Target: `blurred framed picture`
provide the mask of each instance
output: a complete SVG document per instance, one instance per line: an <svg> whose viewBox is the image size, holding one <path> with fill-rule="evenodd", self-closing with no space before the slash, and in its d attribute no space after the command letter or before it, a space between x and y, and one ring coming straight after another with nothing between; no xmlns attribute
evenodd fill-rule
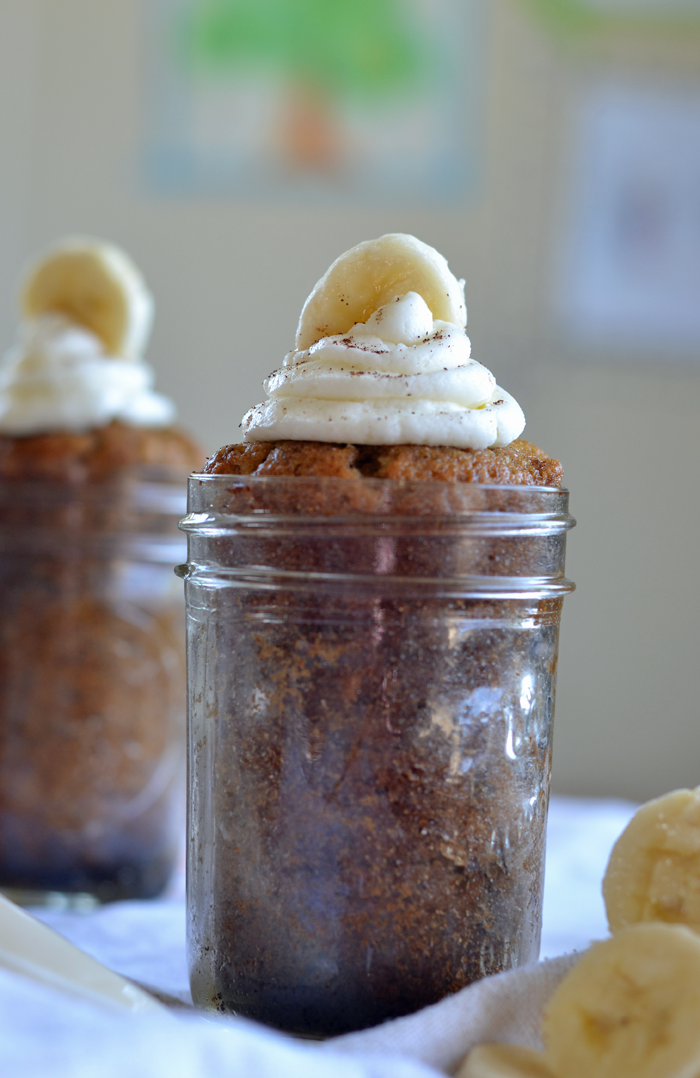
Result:
<svg viewBox="0 0 700 1078"><path fill-rule="evenodd" d="M480 169L487 21L485 0L147 0L144 40L146 115L144 158L149 183L157 192L236 195L337 201L418 202L460 197L475 186Z"/></svg>
<svg viewBox="0 0 700 1078"><path fill-rule="evenodd" d="M637 358L682 356L700 360L700 91L613 84L592 87L583 95L574 118L574 148L557 271L556 310L568 340L584 348L614 348Z"/></svg>

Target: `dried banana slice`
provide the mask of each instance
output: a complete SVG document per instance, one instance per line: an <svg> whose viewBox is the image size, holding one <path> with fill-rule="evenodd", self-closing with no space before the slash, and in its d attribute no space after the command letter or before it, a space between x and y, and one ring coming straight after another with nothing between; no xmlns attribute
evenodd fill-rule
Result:
<svg viewBox="0 0 700 1078"><path fill-rule="evenodd" d="M700 1068L700 937L684 927L659 924L642 924L620 930L613 938L593 945L559 984L544 1014L542 1031L552 1072L558 1078L698 1078Z"/></svg>
<svg viewBox="0 0 700 1078"><path fill-rule="evenodd" d="M677 790L641 806L613 847L603 881L603 894L609 925L612 932L629 925L652 921L684 924L700 933L700 788Z"/></svg>
<svg viewBox="0 0 700 1078"><path fill-rule="evenodd" d="M127 255L118 247L90 238L70 237L47 251L27 272L20 291L20 306L25 317L34 318L44 314L61 314L70 321L87 328L103 341L107 354L131 359L139 357L146 345L151 328L153 313L152 297L138 269Z"/></svg>
<svg viewBox="0 0 700 1078"><path fill-rule="evenodd" d="M408 234L395 233L360 243L336 259L314 288L304 304L298 326L295 346L297 350L307 349L321 338L347 332L357 323L364 323L379 307L400 295L413 291L424 299L434 319L451 323L463 329L466 325L466 308L464 296L464 282L456 279L449 269L446 259L435 249Z"/></svg>
<svg viewBox="0 0 700 1078"><path fill-rule="evenodd" d="M507 1044L487 1044L477 1046L468 1054L457 1073L455 1078L554 1078L553 1072L548 1068L546 1055L533 1049Z"/></svg>

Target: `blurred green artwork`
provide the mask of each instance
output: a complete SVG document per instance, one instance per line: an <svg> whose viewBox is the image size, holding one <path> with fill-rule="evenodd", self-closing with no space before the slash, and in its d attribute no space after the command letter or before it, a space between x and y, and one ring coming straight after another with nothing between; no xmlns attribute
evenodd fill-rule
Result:
<svg viewBox="0 0 700 1078"><path fill-rule="evenodd" d="M633 30L677 33L700 31L700 0L522 0L555 27L572 31L602 31L621 32Z"/></svg>
<svg viewBox="0 0 700 1078"><path fill-rule="evenodd" d="M267 195L294 194L332 199L437 198L464 193L477 176L484 97L482 63L486 36L485 0L149 0L146 45L148 81L146 162L151 179L160 189Z"/></svg>
<svg viewBox="0 0 700 1078"><path fill-rule="evenodd" d="M237 68L266 66L285 75L291 81L305 82L331 94L366 96L371 99L405 88L414 89L425 75L428 62L435 58L423 47L418 19L406 18L406 5L399 0L300 0L294 3L283 0L198 0L183 22L183 47L193 68L214 76L221 76Z"/></svg>

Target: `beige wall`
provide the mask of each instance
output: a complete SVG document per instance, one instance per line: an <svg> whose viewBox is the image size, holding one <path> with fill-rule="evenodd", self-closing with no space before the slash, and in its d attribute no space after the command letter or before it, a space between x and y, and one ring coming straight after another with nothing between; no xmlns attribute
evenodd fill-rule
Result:
<svg viewBox="0 0 700 1078"><path fill-rule="evenodd" d="M700 355L683 364L635 363L574 353L556 335L549 308L556 230L566 175L571 108L579 86L607 71L651 70L667 79L700 79L700 50L693 42L675 46L622 40L603 53L577 50L534 25L518 0L492 0L490 10L485 170L480 191L463 205L440 208L303 208L230 199L160 198L148 192L139 171L143 77L139 49L140 3L131 0L0 0L0 338L9 344L14 324L12 296L18 267L36 250L62 233L77 231L109 237L125 246L141 265L157 298L157 322L150 355L162 390L177 400L182 421L198 435L207 451L237 438L240 415L260 398L260 382L290 345L299 309L311 285L339 252L359 241L387 231L410 231L442 250L457 273L466 277L473 351L521 401L528 417L528 436L564 461L578 527L570 539L569 570L579 589L566 603L562 635L554 782L559 791L645 798L674 786L700 783L700 737L696 688L699 518L697 417L700 405Z"/></svg>

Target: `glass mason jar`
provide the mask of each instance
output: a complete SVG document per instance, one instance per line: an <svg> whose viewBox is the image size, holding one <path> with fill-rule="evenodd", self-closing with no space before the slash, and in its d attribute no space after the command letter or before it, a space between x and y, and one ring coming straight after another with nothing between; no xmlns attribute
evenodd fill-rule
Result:
<svg viewBox="0 0 700 1078"><path fill-rule="evenodd" d="M115 481L83 483L5 479L0 481L0 795L0 890L24 904L48 902L80 905L123 898L156 896L165 887L181 847L184 826L185 686L184 605L173 567L183 558L184 541L176 526L185 504L184 478L161 471L121 473Z"/></svg>
<svg viewBox="0 0 700 1078"><path fill-rule="evenodd" d="M186 580L189 687L188 945L192 994L197 1005L253 1018L285 1030L317 1037L357 1029L419 1009L483 976L533 961L538 955L559 620L563 596L574 587L563 575L569 492L558 489L484 486L443 482L214 475L190 478Z"/></svg>

